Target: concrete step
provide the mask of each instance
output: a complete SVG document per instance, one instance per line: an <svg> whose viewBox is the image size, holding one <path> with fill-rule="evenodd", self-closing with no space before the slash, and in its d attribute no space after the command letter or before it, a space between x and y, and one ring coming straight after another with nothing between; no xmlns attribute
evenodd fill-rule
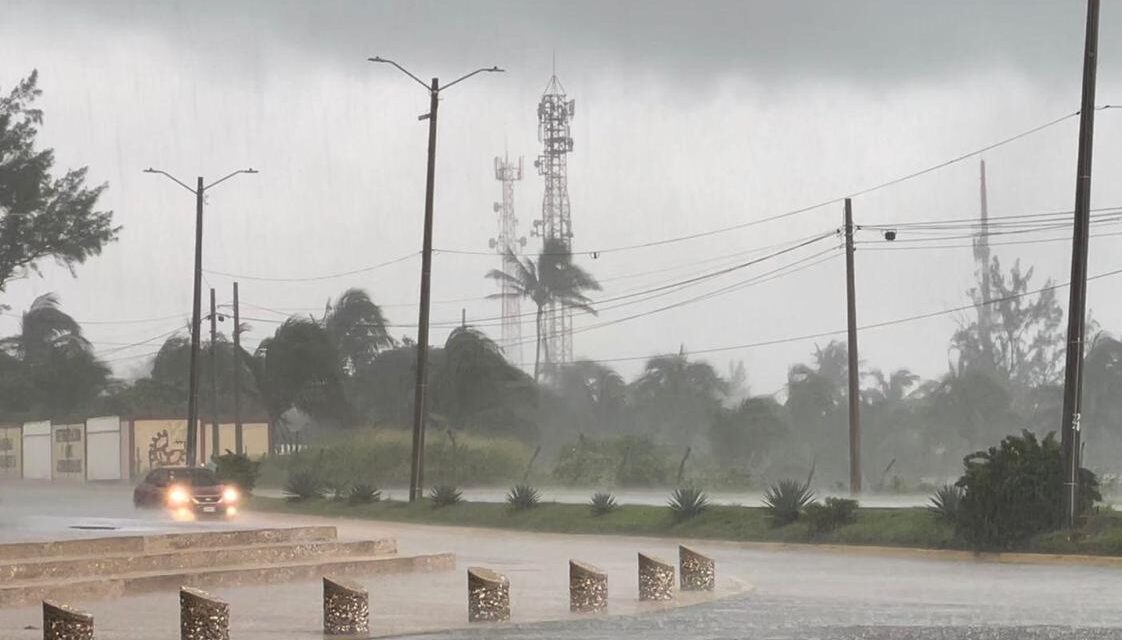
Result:
<svg viewBox="0 0 1122 640"><path fill-rule="evenodd" d="M336 527L326 526L256 529L234 529L215 531L159 534L136 536L112 536L93 538L80 538L52 541L23 542L0 544L0 561L6 561L52 557L76 557L120 553L147 553L183 549L204 548L337 540Z"/></svg>
<svg viewBox="0 0 1122 640"><path fill-rule="evenodd" d="M189 549L138 554L129 552L76 557L61 557L0 563L0 582L24 581L55 578L59 580L150 571L168 571L287 562L326 557L383 556L396 554L396 542L393 538L379 540L350 542L328 541L292 542Z"/></svg>
<svg viewBox="0 0 1122 640"><path fill-rule="evenodd" d="M31 580L0 585L0 607L31 606L45 599L66 601L71 604L164 590L174 591L183 586L211 589L246 585L305 580L317 580L325 576L355 576L426 571L450 570L455 568L455 558L451 553L413 556L369 556L338 558L313 558L265 565L251 564L227 567L137 572L94 578L61 581L57 579Z"/></svg>

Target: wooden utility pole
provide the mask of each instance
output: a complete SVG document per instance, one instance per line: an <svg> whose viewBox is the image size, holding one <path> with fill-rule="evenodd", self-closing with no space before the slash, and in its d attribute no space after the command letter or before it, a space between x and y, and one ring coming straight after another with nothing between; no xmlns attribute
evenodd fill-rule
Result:
<svg viewBox="0 0 1122 640"><path fill-rule="evenodd" d="M235 281L233 285L233 371L234 418L235 430L235 453L244 455L243 426L241 418L240 377L241 352L240 339L241 331L239 297L239 283Z"/></svg>
<svg viewBox="0 0 1122 640"><path fill-rule="evenodd" d="M434 185L438 100L440 87L438 78L432 78L430 92L430 112L421 118L429 119L429 134L423 240L418 331L413 433L412 438L412 458L410 488L410 503L422 498L423 487L424 439L428 382L427 375L427 361L429 330Z"/></svg>
<svg viewBox="0 0 1122 640"><path fill-rule="evenodd" d="M1063 511L1065 524L1069 529L1075 526L1077 513L1080 460L1080 431L1083 352L1086 306L1087 256L1089 240L1089 207L1091 188L1096 82L1099 11L1100 0L1088 0L1077 162L1077 172L1068 314L1068 320L1062 421L1062 444L1065 468L1064 472Z"/></svg>
<svg viewBox="0 0 1122 640"><path fill-rule="evenodd" d="M980 229L977 237L974 242L974 254L978 264L980 280L980 295L983 302L978 308L978 321L980 341L983 351L988 359L987 366L993 362L993 346L991 337L992 325L992 308L988 303L991 297L991 283L990 270L991 254L988 236L989 232L988 223L988 202L985 160L980 160Z"/></svg>
<svg viewBox="0 0 1122 640"><path fill-rule="evenodd" d="M210 362L212 427L211 434L211 448L212 456L220 455L220 433L217 384L217 325L218 319L216 307L215 288L210 288Z"/></svg>
<svg viewBox="0 0 1122 640"><path fill-rule="evenodd" d="M860 406L857 331L854 266L854 230L852 216L851 199L846 198L844 204L844 226L846 257L847 327L848 381L849 449L850 465L850 490L853 495L860 495L862 479L861 465Z"/></svg>
<svg viewBox="0 0 1122 640"><path fill-rule="evenodd" d="M189 387L186 447L187 466L195 466L198 462L198 435L201 425L198 414L198 354L200 346L201 312L202 247L203 231L204 193L205 193L204 178L199 175L195 191L196 199L196 213L193 284L193 300L191 330L191 348L189 360Z"/></svg>

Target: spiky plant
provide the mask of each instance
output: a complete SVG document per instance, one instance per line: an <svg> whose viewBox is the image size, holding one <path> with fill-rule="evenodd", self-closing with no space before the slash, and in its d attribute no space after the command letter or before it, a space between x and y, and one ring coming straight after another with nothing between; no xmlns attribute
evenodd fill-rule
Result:
<svg viewBox="0 0 1122 640"><path fill-rule="evenodd" d="M325 491L323 479L318 472L312 469L302 469L290 472L284 487L284 493L289 501L297 502L311 499L322 498Z"/></svg>
<svg viewBox="0 0 1122 640"><path fill-rule="evenodd" d="M618 506L614 497L611 493L605 492L598 492L593 494L590 503L590 507L594 516L603 516L615 510Z"/></svg>
<svg viewBox="0 0 1122 640"><path fill-rule="evenodd" d="M350 489L347 495L347 500L349 504L355 505L368 504L380 501L382 496L380 491L372 485L360 482L353 485Z"/></svg>
<svg viewBox="0 0 1122 640"><path fill-rule="evenodd" d="M806 506L815 498L808 485L792 480L782 480L769 486L765 492L763 499L764 506L773 526L784 526L798 520Z"/></svg>
<svg viewBox="0 0 1122 640"><path fill-rule="evenodd" d="M445 507L454 505L463 501L462 491L459 488L452 485L436 485L430 491L430 497L435 507Z"/></svg>
<svg viewBox="0 0 1122 640"><path fill-rule="evenodd" d="M677 489L672 493L668 504L676 519L682 520L691 518L701 514L709 505L709 499L706 493L699 488L691 487L683 487Z"/></svg>
<svg viewBox="0 0 1122 640"><path fill-rule="evenodd" d="M937 489L931 498L927 510L938 519L950 524L955 524L958 519L959 507L964 494L962 488L952 484L947 484Z"/></svg>
<svg viewBox="0 0 1122 640"><path fill-rule="evenodd" d="M522 511L531 509L539 505L540 501L540 494L538 490L527 484L518 484L511 488L507 495L507 502L511 509L515 511Z"/></svg>

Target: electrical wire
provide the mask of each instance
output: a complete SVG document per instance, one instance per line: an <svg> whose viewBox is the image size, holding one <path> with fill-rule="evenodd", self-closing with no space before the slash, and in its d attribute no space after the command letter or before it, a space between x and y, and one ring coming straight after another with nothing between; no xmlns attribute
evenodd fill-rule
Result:
<svg viewBox="0 0 1122 640"><path fill-rule="evenodd" d="M329 280L372 271L399 263L419 255L422 252L414 252L388 261L373 265L343 272L323 275L303 277L278 277L258 276L203 269L204 272L216 275L250 281L285 282L308 282Z"/></svg>

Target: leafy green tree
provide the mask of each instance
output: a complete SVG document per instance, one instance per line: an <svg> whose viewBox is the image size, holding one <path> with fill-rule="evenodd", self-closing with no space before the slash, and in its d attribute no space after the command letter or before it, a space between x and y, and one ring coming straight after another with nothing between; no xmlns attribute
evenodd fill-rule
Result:
<svg viewBox="0 0 1122 640"><path fill-rule="evenodd" d="M572 255L559 239L546 239L537 261L519 258L508 248L506 257L509 262L516 265L515 273L509 274L501 270L491 270L485 276L510 286L513 296L531 300L536 306L536 340L534 380L539 380L542 351L547 347L543 324L545 309L553 304L566 308L578 309L596 315L586 291L599 291L601 287L594 277L572 262ZM507 294L499 293L489 297L502 297ZM547 353L547 361L552 362L553 356Z"/></svg>
<svg viewBox="0 0 1122 640"><path fill-rule="evenodd" d="M965 490L958 509L958 531L967 541L980 548L1008 548L1017 546L1035 535L1063 528L1062 500L1064 465L1061 447L1051 432L1042 441L1026 429L1021 436L1007 436L995 447L969 455L964 459L965 473L955 485ZM1086 514L1101 499L1096 475L1086 469L1081 469L1077 514Z"/></svg>
<svg viewBox="0 0 1122 640"><path fill-rule="evenodd" d="M991 322L986 331L977 320L959 328L952 338L952 350L958 354L957 370L963 370L972 367L997 370L1008 380L1015 395L1040 386L1057 382L1062 372L1064 341L1062 330L1063 313L1050 280L1045 281L1041 294L1029 295L1034 269L1022 270L1019 259L1006 274L998 258L994 257L990 266L991 299ZM976 287L968 292L978 305L982 304L980 290Z"/></svg>
<svg viewBox="0 0 1122 640"><path fill-rule="evenodd" d="M628 425L628 394L627 385L622 376L609 366L591 361L577 361L559 366L551 381L551 390L557 397L556 411L563 413L569 430L595 435L622 431Z"/></svg>
<svg viewBox="0 0 1122 640"><path fill-rule="evenodd" d="M727 390L727 384L709 363L701 361L690 361L683 348L678 355L657 356L648 360L643 373L632 385L632 395L638 408L639 418L651 431L680 446L693 444L701 437L708 435L714 417Z"/></svg>
<svg viewBox="0 0 1122 640"><path fill-rule="evenodd" d="M710 439L715 458L723 465L747 468L755 471L764 465L788 435L788 426L784 407L771 396L758 396L745 399L732 409L723 409L718 412L710 432Z"/></svg>
<svg viewBox="0 0 1122 640"><path fill-rule="evenodd" d="M792 435L789 441L793 450L787 455L810 461L816 461L824 475L841 478L847 475L847 457L838 453L847 451L847 400L848 360L846 344L832 340L827 346L816 347L813 364L796 364L789 369L788 374L786 406Z"/></svg>
<svg viewBox="0 0 1122 640"><path fill-rule="evenodd" d="M9 415L23 413L28 417L72 417L93 403L108 386L110 371L93 353L91 345L84 337L78 322L61 310L55 294L44 294L35 299L29 309L22 314L19 334L0 340L0 350L5 354L0 360L0 380L13 386L2 389L2 410Z"/></svg>
<svg viewBox="0 0 1122 640"><path fill-rule="evenodd" d="M1113 464L1122 450L1122 340L1106 334L1099 334L1093 340L1085 358L1083 374L1083 410L1081 424L1083 442L1094 443L1087 448L1087 457L1099 464Z"/></svg>
<svg viewBox="0 0 1122 640"><path fill-rule="evenodd" d="M386 321L380 307L372 301L367 292L356 288L351 288L342 293L336 300L327 303L322 324L324 329L336 348L342 369L350 375L370 364L379 351L394 346L394 341L387 331Z"/></svg>
<svg viewBox="0 0 1122 640"><path fill-rule="evenodd" d="M292 317L281 324L272 336L262 341L257 350L254 368L257 385L272 419L276 420L289 409L295 408L312 417L340 424L347 424L352 416L344 390L344 373L334 344L324 327L312 319Z"/></svg>
<svg viewBox="0 0 1122 640"><path fill-rule="evenodd" d="M41 261L51 259L71 269L100 252L103 246L117 238L119 227L112 226L112 212L94 210L105 185L89 188L85 187L86 167L70 170L59 178L53 177L54 153L52 149L36 149L35 142L43 115L32 103L42 94L37 85L38 75L34 70L31 75L17 83L6 97L0 97L0 292L4 291L9 281L29 271L36 272Z"/></svg>
<svg viewBox="0 0 1122 640"><path fill-rule="evenodd" d="M469 427L481 432L497 432L511 435L528 436L534 425L537 402L537 389L532 380L523 372L506 361L499 347L487 336L472 327L461 327L452 331L445 344L439 366L434 367L431 386L433 411L447 419L451 428L462 429Z"/></svg>

